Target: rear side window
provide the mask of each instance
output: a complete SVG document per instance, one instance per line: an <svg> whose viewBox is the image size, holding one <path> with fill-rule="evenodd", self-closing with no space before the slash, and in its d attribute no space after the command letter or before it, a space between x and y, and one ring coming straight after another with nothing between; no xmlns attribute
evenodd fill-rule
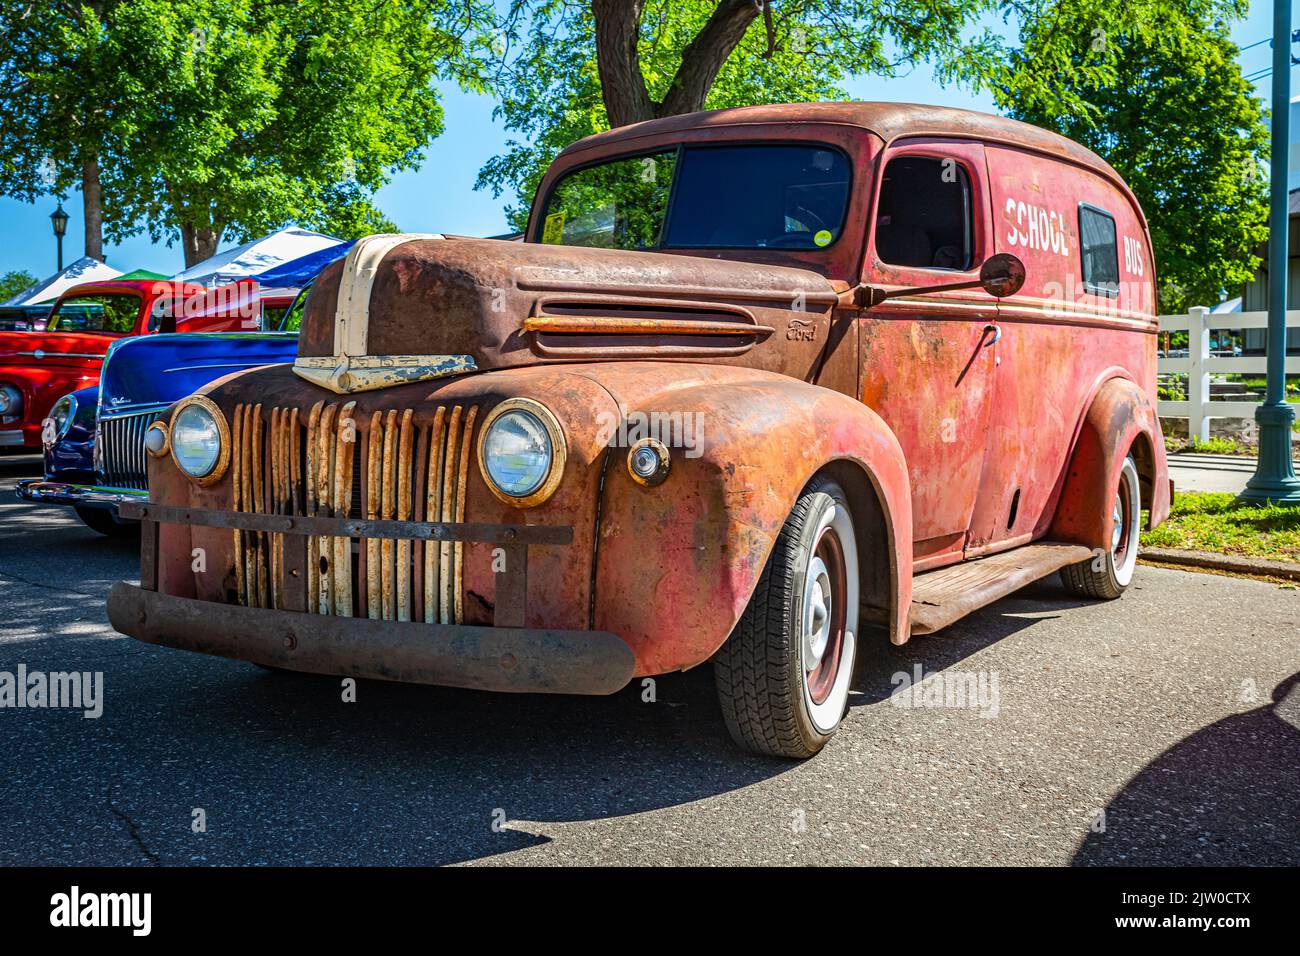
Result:
<svg viewBox="0 0 1300 956"><path fill-rule="evenodd" d="M893 158L885 169L877 212L875 245L877 255L883 263L899 266L963 271L971 267L973 260L973 228L971 185L967 172L957 160L915 156Z"/></svg>
<svg viewBox="0 0 1300 956"><path fill-rule="evenodd" d="M1097 207L1081 204L1079 208L1080 245L1082 264L1082 277L1085 290L1093 294L1113 297L1118 295L1119 273L1116 225L1113 216Z"/></svg>

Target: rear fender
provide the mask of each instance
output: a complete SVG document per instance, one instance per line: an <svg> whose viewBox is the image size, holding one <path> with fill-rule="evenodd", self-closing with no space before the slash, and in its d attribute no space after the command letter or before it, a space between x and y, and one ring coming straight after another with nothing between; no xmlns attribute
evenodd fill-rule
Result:
<svg viewBox="0 0 1300 956"><path fill-rule="evenodd" d="M681 388L683 366L654 368L648 363L591 374L613 393L632 439L636 412L651 412L699 424L694 447L672 447L671 471L661 486L645 487L630 478L625 441L616 441L608 453L602 492L593 627L619 634L636 651L638 676L684 669L708 660L725 641L752 596L775 540L805 485L824 471L839 479L855 506L864 599L869 617L888 624L893 642L906 640L911 584L911 502L906 463L899 442L878 415L850 397L783 376L743 370L694 370L695 383Z"/></svg>
<svg viewBox="0 0 1300 956"><path fill-rule="evenodd" d="M1162 434L1154 405L1138 385L1128 379L1114 378L1105 382L1094 397L1077 439L1049 535L1053 539L1099 548L1110 548L1113 496L1126 455L1133 454L1141 477L1143 504L1150 512L1148 528L1160 524L1169 514L1170 498Z"/></svg>

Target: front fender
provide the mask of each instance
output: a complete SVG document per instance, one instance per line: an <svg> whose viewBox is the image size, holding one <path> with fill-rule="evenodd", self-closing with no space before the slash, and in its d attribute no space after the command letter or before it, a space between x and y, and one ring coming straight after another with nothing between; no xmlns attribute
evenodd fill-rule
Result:
<svg viewBox="0 0 1300 956"><path fill-rule="evenodd" d="M684 669L708 660L726 640L751 597L778 534L808 480L830 465L844 484L851 473L882 515L881 540L869 540L863 562L878 559L881 580L864 582L864 591L882 606L867 609L878 620L887 621L895 643L906 639L911 585L911 501L905 457L895 436L875 412L847 396L784 376L744 369L659 363L619 363L584 371L608 390L619 407L626 433L613 435L601 494L593 626L619 634L636 651L638 676ZM661 486L645 487L632 480L627 467L627 440L635 440L640 416L680 425L685 441L661 437L672 451L671 473ZM871 515L854 516L864 526Z"/></svg>
<svg viewBox="0 0 1300 956"><path fill-rule="evenodd" d="M1049 535L1051 539L1100 548L1110 548L1113 497L1123 463L1130 451L1134 454L1143 486L1143 505L1150 510L1149 527L1155 527L1169 515L1170 495L1162 433L1153 403L1138 385L1128 379L1112 378L1103 384L1092 401L1077 440Z"/></svg>
<svg viewBox="0 0 1300 956"><path fill-rule="evenodd" d="M93 454L95 435L96 412L99 392L97 385L70 393L77 403L77 410L67 431L57 442L44 448L44 465L45 477L49 480L80 484L93 484L95 480Z"/></svg>

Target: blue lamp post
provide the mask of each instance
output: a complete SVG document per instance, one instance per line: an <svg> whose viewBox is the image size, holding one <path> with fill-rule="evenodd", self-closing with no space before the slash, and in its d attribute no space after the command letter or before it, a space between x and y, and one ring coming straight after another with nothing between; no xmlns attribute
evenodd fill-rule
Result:
<svg viewBox="0 0 1300 956"><path fill-rule="evenodd" d="M1285 397L1286 328L1288 280L1288 234L1289 228L1288 187L1292 0L1274 0L1273 70L1272 77L1271 181L1267 350L1267 382L1265 402L1256 408L1256 419L1259 429L1259 452L1256 470L1240 497L1248 501L1300 505L1300 480L1295 475L1291 452L1291 435L1296 413Z"/></svg>

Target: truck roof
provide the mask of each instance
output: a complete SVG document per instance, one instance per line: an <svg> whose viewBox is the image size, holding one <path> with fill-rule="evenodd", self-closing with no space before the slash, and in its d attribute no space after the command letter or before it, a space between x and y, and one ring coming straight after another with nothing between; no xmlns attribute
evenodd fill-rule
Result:
<svg viewBox="0 0 1300 956"><path fill-rule="evenodd" d="M699 129L767 124L837 124L857 127L873 132L887 142L902 136L967 137L1028 148L1093 169L1123 187L1123 181L1110 165L1086 147L1056 133L1009 118L963 109L919 104L882 102L824 102L753 106L692 113L637 123L589 136L567 147L561 157L595 148L604 148L645 137Z"/></svg>
<svg viewBox="0 0 1300 956"><path fill-rule="evenodd" d="M167 289L166 295L190 295L205 291L205 287L197 284L168 279L157 280L147 279L139 279L127 280L113 279L82 283L69 287L60 294L59 299L74 295L132 292L145 296Z"/></svg>

